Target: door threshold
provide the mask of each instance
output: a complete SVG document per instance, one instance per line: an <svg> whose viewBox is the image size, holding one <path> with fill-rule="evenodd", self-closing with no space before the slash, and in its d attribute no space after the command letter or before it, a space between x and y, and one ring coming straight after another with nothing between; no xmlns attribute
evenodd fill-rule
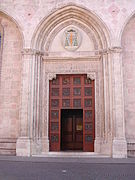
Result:
<svg viewBox="0 0 135 180"><path fill-rule="evenodd" d="M66 152L68 151L64 152L66 151L62 152L48 152L37 155L32 155L35 157L58 157L73 158L93 158L91 157L96 158L106 158L110 157L109 155L99 154L101 153L89 152L77 152L79 151L75 152L72 151L68 152L70 151Z"/></svg>

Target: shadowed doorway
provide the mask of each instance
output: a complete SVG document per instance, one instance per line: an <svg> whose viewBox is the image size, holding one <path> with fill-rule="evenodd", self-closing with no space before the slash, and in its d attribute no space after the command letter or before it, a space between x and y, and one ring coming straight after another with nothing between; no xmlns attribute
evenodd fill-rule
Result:
<svg viewBox="0 0 135 180"><path fill-rule="evenodd" d="M65 109L61 110L61 150L79 150L79 151L83 150L83 110L81 109Z"/></svg>

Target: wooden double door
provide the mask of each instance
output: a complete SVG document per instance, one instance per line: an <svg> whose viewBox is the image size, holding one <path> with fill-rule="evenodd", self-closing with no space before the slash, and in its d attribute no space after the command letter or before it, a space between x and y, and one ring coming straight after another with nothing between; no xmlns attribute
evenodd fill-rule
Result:
<svg viewBox="0 0 135 180"><path fill-rule="evenodd" d="M62 110L61 113L61 149L64 150L83 150L83 110L67 109L69 110Z"/></svg>
<svg viewBox="0 0 135 180"><path fill-rule="evenodd" d="M78 74L76 75L57 75L55 79L51 80L49 83L49 145L50 151L73 150L80 150L88 152L94 152L95 128L95 99L94 84L94 80L88 79L86 74Z"/></svg>

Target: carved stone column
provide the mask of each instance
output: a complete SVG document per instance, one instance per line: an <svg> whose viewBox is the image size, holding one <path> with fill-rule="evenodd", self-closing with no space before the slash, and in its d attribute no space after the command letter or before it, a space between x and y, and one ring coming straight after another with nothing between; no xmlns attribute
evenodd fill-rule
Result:
<svg viewBox="0 0 135 180"><path fill-rule="evenodd" d="M113 73L112 75L113 79L113 120L114 124L113 137L113 143L112 156L115 158L126 158L127 156L127 144L125 136L125 130L124 111L124 102L123 87L123 83L122 64L122 53L121 55L122 49L119 47L115 47L109 50L112 56L113 64L113 69L112 67Z"/></svg>
<svg viewBox="0 0 135 180"><path fill-rule="evenodd" d="M31 100L31 105L32 109L31 110L31 129L32 147L32 154L40 154L42 150L42 92L43 94L42 87L42 80L43 82L42 75L42 53L38 52L35 52L33 69L33 73L32 77L33 81L33 85L31 91L34 94L31 97L32 100L33 98L33 103Z"/></svg>
<svg viewBox="0 0 135 180"><path fill-rule="evenodd" d="M101 53L102 57L102 61L103 75L102 74L103 80L103 95L104 99L103 103L104 113L104 117L102 123L102 153L105 153L111 156L112 152L112 119L112 80L111 82L112 76L112 64L111 60L110 55L108 52L108 50L102 50Z"/></svg>

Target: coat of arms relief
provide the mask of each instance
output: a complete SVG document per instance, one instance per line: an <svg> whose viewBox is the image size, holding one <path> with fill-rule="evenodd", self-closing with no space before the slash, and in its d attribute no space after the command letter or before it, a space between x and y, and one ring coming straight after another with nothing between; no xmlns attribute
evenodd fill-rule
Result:
<svg viewBox="0 0 135 180"><path fill-rule="evenodd" d="M79 30L73 27L70 27L68 28L64 31L63 44L63 45L66 50L73 51L79 48L81 41L81 36L79 31L77 31Z"/></svg>

